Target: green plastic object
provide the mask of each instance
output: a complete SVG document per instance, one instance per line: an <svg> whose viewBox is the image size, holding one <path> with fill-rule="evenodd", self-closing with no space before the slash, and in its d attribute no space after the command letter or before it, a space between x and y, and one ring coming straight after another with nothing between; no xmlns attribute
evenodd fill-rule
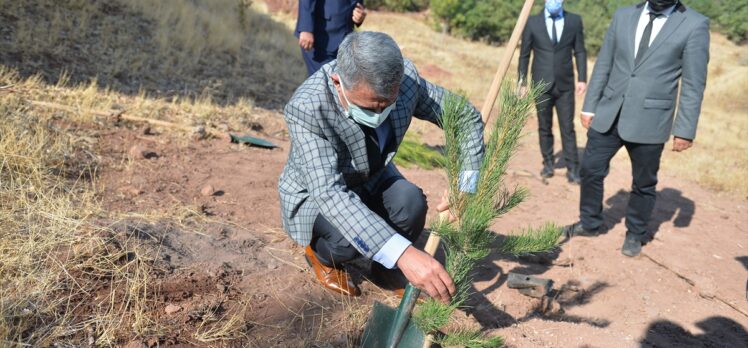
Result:
<svg viewBox="0 0 748 348"><path fill-rule="evenodd" d="M264 148L271 149L278 147L278 146L271 142L266 140L250 136L244 135L246 136L241 136L233 134L230 134L230 138L232 143L236 143L240 144L244 143L250 145Z"/></svg>
<svg viewBox="0 0 748 348"><path fill-rule="evenodd" d="M394 309L375 301L372 315L365 328L362 340L362 348L422 348L424 344L425 334L417 328L414 322L411 318L412 311L420 294L420 290L408 284L398 309Z"/></svg>

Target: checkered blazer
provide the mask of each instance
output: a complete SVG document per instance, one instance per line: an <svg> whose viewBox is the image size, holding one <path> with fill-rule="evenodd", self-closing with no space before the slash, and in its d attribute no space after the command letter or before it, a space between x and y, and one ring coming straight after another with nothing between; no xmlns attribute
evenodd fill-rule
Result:
<svg viewBox="0 0 748 348"><path fill-rule="evenodd" d="M391 122L392 132L397 146L389 147L394 150L385 155L386 161L383 169L375 173L370 172L364 134L358 125L348 117L338 99L336 90L330 77L335 71L336 61L329 62L304 82L296 91L285 107L284 114L291 140L291 147L288 159L279 179L279 189L283 227L293 240L304 246L310 244L314 221L320 213L341 232L352 245L363 255L371 259L396 232L379 216L366 207L358 195L364 190L371 191L388 177L399 175L392 160L411 122L413 116L439 125L442 99L448 91L421 78L412 63L406 60L404 73L395 107L391 112L386 122ZM480 113L472 107L473 137L465 146L468 157L463 165L463 170L478 170L483 154L483 126Z"/></svg>

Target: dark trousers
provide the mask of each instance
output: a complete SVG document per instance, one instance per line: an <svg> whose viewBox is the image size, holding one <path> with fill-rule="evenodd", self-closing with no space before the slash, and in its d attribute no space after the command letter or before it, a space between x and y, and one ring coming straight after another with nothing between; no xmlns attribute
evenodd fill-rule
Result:
<svg viewBox="0 0 748 348"><path fill-rule="evenodd" d="M576 135L573 122L575 103L574 90L563 91L559 91L555 84L546 92L540 95L536 99L536 106L538 118L538 124L539 140L542 158L545 166L553 166L554 144L554 137L552 132L553 118L553 107L555 106L558 117L561 136L563 153L567 168L571 170L577 170L579 164L576 140Z"/></svg>
<svg viewBox="0 0 748 348"><path fill-rule="evenodd" d="M610 161L621 147L625 147L631 160L633 181L626 213L626 220L627 234L641 241L645 240L649 221L656 201L656 193L657 175L664 144L642 144L627 142L619 137L616 121L608 132L601 133L589 128L587 143L581 165L581 172L580 218L583 228L590 230L601 227L603 223L602 204L605 178L609 172Z"/></svg>
<svg viewBox="0 0 748 348"><path fill-rule="evenodd" d="M364 194L360 196L365 205L375 213L383 218L397 232L412 242L417 240L425 225L427 206L426 198L422 190L402 177L393 177L380 188L378 192ZM338 266L359 256L359 253L340 231L331 224L323 215L319 214L316 219L313 228L313 235L311 244L320 262L329 266Z"/></svg>
<svg viewBox="0 0 748 348"><path fill-rule="evenodd" d="M328 52L322 49L318 49L314 48L310 51L307 51L302 48L301 51L309 76L313 74L318 70L325 64L335 59L337 54L337 50L334 52Z"/></svg>

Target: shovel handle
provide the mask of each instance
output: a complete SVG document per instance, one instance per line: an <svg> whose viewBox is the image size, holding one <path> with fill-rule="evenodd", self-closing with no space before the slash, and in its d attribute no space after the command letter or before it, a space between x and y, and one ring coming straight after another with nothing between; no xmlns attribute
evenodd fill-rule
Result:
<svg viewBox="0 0 748 348"><path fill-rule="evenodd" d="M424 247L424 251L430 255L434 256L439 245L441 239L439 235L432 230ZM440 221L444 221L448 219L449 214L449 210L446 210L439 213L439 217Z"/></svg>
<svg viewBox="0 0 748 348"><path fill-rule="evenodd" d="M503 55L483 105L481 112L483 118L484 124L488 124L495 103L498 96L501 85L511 62L514 53L526 24L532 8L534 0L526 0L522 8L510 38L504 50Z"/></svg>
<svg viewBox="0 0 748 348"><path fill-rule="evenodd" d="M392 348L397 347L404 331L411 317L412 311L420 294L420 290L408 282L404 294L393 321L388 347ZM439 235L432 231L429 236L424 249L425 252L433 257L439 245L441 239ZM440 221L444 221L448 219L449 214L449 210L440 212L439 217ZM429 343L431 341L427 339Z"/></svg>

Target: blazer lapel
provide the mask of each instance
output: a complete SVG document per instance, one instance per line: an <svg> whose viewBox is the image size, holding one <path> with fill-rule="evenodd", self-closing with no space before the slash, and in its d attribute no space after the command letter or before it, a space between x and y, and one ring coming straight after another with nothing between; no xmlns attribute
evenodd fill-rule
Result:
<svg viewBox="0 0 748 348"><path fill-rule="evenodd" d="M682 13L676 9L668 18L663 26L660 31L652 42L650 46L641 58L637 67L641 65L648 57L652 55L655 50L672 34L673 34L683 21L685 20L686 16Z"/></svg>
<svg viewBox="0 0 748 348"><path fill-rule="evenodd" d="M398 148L403 139L408 126L409 117L407 111L401 110L402 106L398 105L393 111L389 120L388 121L390 122L393 142L388 149L387 157L385 163L389 163L395 155Z"/></svg>
<svg viewBox="0 0 748 348"><path fill-rule="evenodd" d="M341 139L348 147L351 153L354 168L360 172L369 173L370 169L364 135L359 126L354 121L347 117L340 117L335 124L336 133L340 135Z"/></svg>
<svg viewBox="0 0 748 348"><path fill-rule="evenodd" d="M350 151L353 163L352 164L357 171L366 173L368 175L370 168L368 160L367 150L364 135L357 123L345 115L344 111L337 97L337 91L332 82L328 76L328 88L330 93L331 101L335 106L336 110L334 112L332 123L336 133L340 135L341 140L346 144Z"/></svg>
<svg viewBox="0 0 748 348"><path fill-rule="evenodd" d="M636 47L635 49L636 41L636 34L639 21L640 20L644 5L643 4L635 7L633 12L629 20L630 20L629 28L628 32L629 36L627 39L627 47L629 48L629 52L628 56L630 60L630 65L632 70L633 70L635 63Z"/></svg>

